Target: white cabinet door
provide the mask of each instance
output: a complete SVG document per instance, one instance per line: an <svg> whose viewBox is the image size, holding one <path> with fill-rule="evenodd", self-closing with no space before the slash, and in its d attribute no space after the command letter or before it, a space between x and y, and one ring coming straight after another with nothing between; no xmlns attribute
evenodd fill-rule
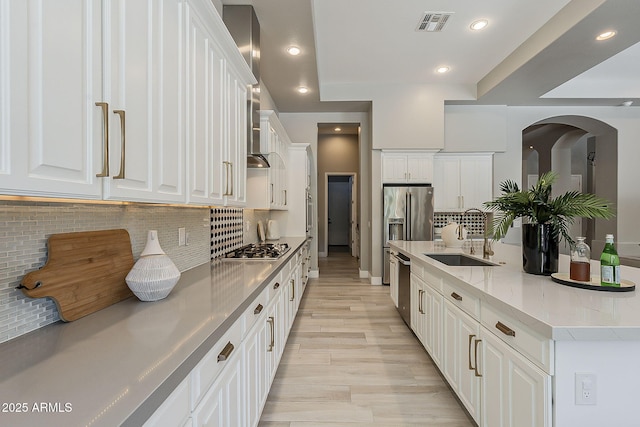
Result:
<svg viewBox="0 0 640 427"><path fill-rule="evenodd" d="M434 181L435 194L434 203L436 211L458 211L473 208L483 209L482 203L492 199L492 155L488 154L476 155L439 155L434 158Z"/></svg>
<svg viewBox="0 0 640 427"><path fill-rule="evenodd" d="M247 153L247 86L235 76L227 71L226 85L227 97L227 125L228 133L225 169L225 185L226 205L237 206L244 206L246 202L246 175Z"/></svg>
<svg viewBox="0 0 640 427"><path fill-rule="evenodd" d="M424 346L429 353L431 357L438 367L442 367L442 339L443 299L441 295L427 284L424 288L425 294L425 307L426 315L425 338Z"/></svg>
<svg viewBox="0 0 640 427"><path fill-rule="evenodd" d="M479 369L482 376L482 415L481 426L502 427L516 426L531 427L552 427L551 400L551 376L542 371L505 343L482 327L482 351Z"/></svg>
<svg viewBox="0 0 640 427"><path fill-rule="evenodd" d="M223 204L226 167L223 163L225 154L223 140L223 94L225 70L224 58L216 47L209 23L212 12L201 5L200 1L188 0L185 5L187 26L187 115L188 175L188 202L196 204Z"/></svg>
<svg viewBox="0 0 640 427"><path fill-rule="evenodd" d="M414 332L422 344L424 345L425 341L426 318L425 305L426 298L424 289L425 285L415 274L411 274L410 277L411 296L410 300L411 306L411 325Z"/></svg>
<svg viewBox="0 0 640 427"><path fill-rule="evenodd" d="M95 175L100 172L102 161L103 121L101 109L94 104L105 100L102 85L103 55L102 49L103 17L103 0L61 0L56 2L40 1L19 1L5 2L0 15L0 77L0 173L0 193L62 197L102 198L102 183Z"/></svg>
<svg viewBox="0 0 640 427"><path fill-rule="evenodd" d="M480 414L480 376L477 376L474 361L477 365L476 343L480 333L479 323L445 299L443 309L444 318L443 355L443 373L458 396L473 418L478 422Z"/></svg>
<svg viewBox="0 0 640 427"><path fill-rule="evenodd" d="M436 211L456 211L461 209L460 188L460 163L458 157L442 156L436 156L434 163L434 205Z"/></svg>
<svg viewBox="0 0 640 427"><path fill-rule="evenodd" d="M242 372L240 358L236 357L226 366L220 376L205 395L200 403L196 408L192 415L194 425L200 427L238 426L243 425L242 403L243 399Z"/></svg>
<svg viewBox="0 0 640 427"><path fill-rule="evenodd" d="M396 155L383 153L382 158L383 163L382 168L383 177L382 178L383 183L407 183L407 159L406 155Z"/></svg>
<svg viewBox="0 0 640 427"><path fill-rule="evenodd" d="M412 155L407 155L407 183L433 183L433 154L426 155L417 153Z"/></svg>
<svg viewBox="0 0 640 427"><path fill-rule="evenodd" d="M471 156L460 158L460 193L462 197L462 208L468 209L473 207L483 209L482 203L492 200L492 156Z"/></svg>
<svg viewBox="0 0 640 427"><path fill-rule="evenodd" d="M111 3L111 24L108 35L111 51L105 53L108 57L104 92L109 93L110 135L110 177L104 177L104 199L134 200L154 202L184 202L184 159L185 143L182 126L183 118L183 97L184 55L182 5L181 0L165 0L153 2L119 0Z"/></svg>
<svg viewBox="0 0 640 427"><path fill-rule="evenodd" d="M267 346L270 341L268 334L271 330L267 327L266 316L262 316L257 321L252 332L246 337L244 345L244 361L245 395L246 395L245 412L248 426L254 426L258 423L262 407L263 400L266 396L268 389L267 354Z"/></svg>
<svg viewBox="0 0 640 427"><path fill-rule="evenodd" d="M190 385L188 376L170 395L152 415L145 423L142 427L173 426L181 426L185 425L191 413L190 408L190 398L189 391Z"/></svg>

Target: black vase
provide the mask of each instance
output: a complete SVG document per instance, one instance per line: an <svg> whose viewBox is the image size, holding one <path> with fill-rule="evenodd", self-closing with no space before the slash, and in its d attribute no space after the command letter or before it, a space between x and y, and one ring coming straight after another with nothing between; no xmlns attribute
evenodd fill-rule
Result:
<svg viewBox="0 0 640 427"><path fill-rule="evenodd" d="M522 242L523 268L526 273L541 275L550 275L558 271L559 244L557 238L552 235L551 225L547 224L522 224Z"/></svg>

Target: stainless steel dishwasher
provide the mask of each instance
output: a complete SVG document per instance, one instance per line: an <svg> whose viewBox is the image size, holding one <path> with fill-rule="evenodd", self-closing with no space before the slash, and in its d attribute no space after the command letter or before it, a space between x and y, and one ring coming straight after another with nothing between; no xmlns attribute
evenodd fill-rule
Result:
<svg viewBox="0 0 640 427"><path fill-rule="evenodd" d="M398 260L398 310L401 316L407 325L411 328L411 306L410 267L411 263L409 258L401 253L396 253L392 255Z"/></svg>

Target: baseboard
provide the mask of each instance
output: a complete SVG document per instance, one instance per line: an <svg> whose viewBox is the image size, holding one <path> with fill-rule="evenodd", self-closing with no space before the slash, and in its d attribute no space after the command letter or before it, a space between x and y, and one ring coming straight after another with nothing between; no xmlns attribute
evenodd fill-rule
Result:
<svg viewBox="0 0 640 427"><path fill-rule="evenodd" d="M318 257L322 257L323 258L328 256L327 253L328 252L318 252Z"/></svg>
<svg viewBox="0 0 640 427"><path fill-rule="evenodd" d="M359 270L359 278L364 279L366 279L370 277L368 271Z"/></svg>
<svg viewBox="0 0 640 427"><path fill-rule="evenodd" d="M308 277L311 278L319 278L319 270L310 270L308 274Z"/></svg>
<svg viewBox="0 0 640 427"><path fill-rule="evenodd" d="M382 285L382 277L377 277L371 276L370 281L371 285Z"/></svg>

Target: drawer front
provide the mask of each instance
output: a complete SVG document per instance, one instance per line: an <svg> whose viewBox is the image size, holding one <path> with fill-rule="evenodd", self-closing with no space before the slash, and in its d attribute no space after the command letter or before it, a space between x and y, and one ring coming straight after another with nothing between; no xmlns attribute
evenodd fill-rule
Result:
<svg viewBox="0 0 640 427"><path fill-rule="evenodd" d="M189 417L191 412L189 395L190 391L190 377L188 377L180 383L180 384L145 423L142 427L151 427L161 425L173 425L177 426L184 425Z"/></svg>
<svg viewBox="0 0 640 427"><path fill-rule="evenodd" d="M241 350L242 329L242 319L238 319L233 325L203 358L191 372L191 410L194 410L203 395L211 386L230 360L240 357Z"/></svg>
<svg viewBox="0 0 640 427"><path fill-rule="evenodd" d="M243 334L242 339L246 336L253 326L261 316L266 313L267 308L269 301L270 293L273 289L273 287L267 286L253 302L248 307L243 314L242 317L244 324Z"/></svg>
<svg viewBox="0 0 640 427"><path fill-rule="evenodd" d="M463 290L459 287L448 281L443 281L443 292L444 298L477 320L480 320L480 303L479 298Z"/></svg>
<svg viewBox="0 0 640 427"><path fill-rule="evenodd" d="M268 301L270 302L276 298L282 290L284 286L281 273L277 273L279 274L273 279L271 281L267 287L268 291Z"/></svg>
<svg viewBox="0 0 640 427"><path fill-rule="evenodd" d="M547 373L553 375L553 341L543 337L519 321L487 304L483 302L481 318L481 324L499 338L542 369Z"/></svg>

